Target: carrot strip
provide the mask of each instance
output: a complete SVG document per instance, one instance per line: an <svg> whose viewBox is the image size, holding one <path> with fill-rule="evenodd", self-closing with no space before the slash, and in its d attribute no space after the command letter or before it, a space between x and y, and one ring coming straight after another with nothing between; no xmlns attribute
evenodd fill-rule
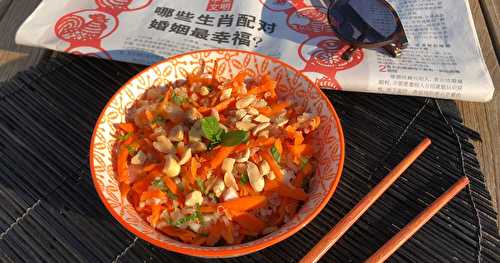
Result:
<svg viewBox="0 0 500 263"><path fill-rule="evenodd" d="M235 150L236 146L221 146L216 153L214 157L210 160L209 165L211 169L215 169L220 166L225 158L226 158Z"/></svg>
<svg viewBox="0 0 500 263"><path fill-rule="evenodd" d="M189 184L194 184L197 173L198 168L201 166L199 162L198 162L196 158L191 158L190 173L188 177L188 180Z"/></svg>
<svg viewBox="0 0 500 263"><path fill-rule="evenodd" d="M183 242L190 243L192 242L195 237L196 239L197 234L193 233L192 231L180 229L172 226L167 226L160 229L162 232L169 236L176 237L180 238Z"/></svg>
<svg viewBox="0 0 500 263"><path fill-rule="evenodd" d="M157 174L151 173L150 174L142 178L135 182L132 186L132 190L138 194L141 194L148 189L151 184L152 180L157 176Z"/></svg>
<svg viewBox="0 0 500 263"><path fill-rule="evenodd" d="M123 143L125 145L129 145L133 143L133 142L137 140L138 136L134 134L134 135L128 137Z"/></svg>
<svg viewBox="0 0 500 263"><path fill-rule="evenodd" d="M156 163L151 164L147 165L143 168L143 172L146 172L147 173L157 169L161 166L160 165Z"/></svg>
<svg viewBox="0 0 500 263"><path fill-rule="evenodd" d="M224 110L230 106L235 100L235 98L230 98L228 99L223 101L218 104L213 108L219 112L220 112Z"/></svg>
<svg viewBox="0 0 500 263"><path fill-rule="evenodd" d="M241 71L233 78L232 82L235 83L242 83L245 79L246 77L250 76L250 72L245 70L246 71Z"/></svg>
<svg viewBox="0 0 500 263"><path fill-rule="evenodd" d="M273 145L276 139L272 138L273 137L267 138L260 137L250 143L250 147L261 147L266 146Z"/></svg>
<svg viewBox="0 0 500 263"><path fill-rule="evenodd" d="M232 220L236 222L242 227L253 232L260 233L261 233L264 228L266 227L266 223L260 219L253 215L247 212L243 212L234 210L236 211L231 211L232 216Z"/></svg>
<svg viewBox="0 0 500 263"><path fill-rule="evenodd" d="M151 207L152 213L150 218L150 222L153 227L156 228L156 226L160 218L161 213L162 209L162 206L160 205L152 205Z"/></svg>
<svg viewBox="0 0 500 263"><path fill-rule="evenodd" d="M141 196L140 200L143 201L151 199L156 198L164 200L166 200L167 197L165 193L158 189L156 190L152 190L143 192L141 195Z"/></svg>
<svg viewBox="0 0 500 263"><path fill-rule="evenodd" d="M207 238L206 243L207 245L212 246L216 244L219 241L224 227L222 222L220 221L219 221L213 225L209 230L209 235Z"/></svg>
<svg viewBox="0 0 500 263"><path fill-rule="evenodd" d="M274 143L274 146L279 154L281 156L283 152L283 147L280 139L276 139Z"/></svg>
<svg viewBox="0 0 500 263"><path fill-rule="evenodd" d="M304 138L302 134L302 132L296 132L294 136L294 143L295 145L299 145L303 143L304 142Z"/></svg>
<svg viewBox="0 0 500 263"><path fill-rule="evenodd" d="M128 161L129 152L126 146L122 145L120 148L119 153L117 159L117 165L118 181L121 182L129 183L128 168L127 159Z"/></svg>
<svg viewBox="0 0 500 263"><path fill-rule="evenodd" d="M306 176L307 175L303 172L302 171L298 172L293 182L293 185L298 188L301 188L304 180Z"/></svg>
<svg viewBox="0 0 500 263"><path fill-rule="evenodd" d="M118 128L128 133L129 132L134 132L135 130L135 125L132 123L120 123L119 125L118 123Z"/></svg>
<svg viewBox="0 0 500 263"><path fill-rule="evenodd" d="M312 154L312 150L310 146L306 144L301 144L299 145L288 145L288 148L293 157L293 161L297 164L301 163L300 162L300 158L303 156L311 155Z"/></svg>
<svg viewBox="0 0 500 263"><path fill-rule="evenodd" d="M275 180L271 181L268 181L264 187L264 191L275 192L282 196L290 198L296 200L304 201L308 199L308 195L306 194L302 188L297 188Z"/></svg>
<svg viewBox="0 0 500 263"><path fill-rule="evenodd" d="M216 77L217 77L218 69L218 63L217 59L214 63L214 64L212 72L211 84L214 86L218 86L219 83Z"/></svg>
<svg viewBox="0 0 500 263"><path fill-rule="evenodd" d="M144 114L145 114L146 119L151 123L154 119L154 117L152 113L148 110L145 110Z"/></svg>
<svg viewBox="0 0 500 263"><path fill-rule="evenodd" d="M162 179L164 183L172 193L177 194L179 193L179 190L177 186L173 180L171 178L167 176L163 176Z"/></svg>
<svg viewBox="0 0 500 263"><path fill-rule="evenodd" d="M224 110L230 106L231 104L235 102L235 98L229 98L219 103L213 107L202 107L198 108L198 111L203 114L209 113L210 112L212 108L219 112L223 111Z"/></svg>
<svg viewBox="0 0 500 263"><path fill-rule="evenodd" d="M209 205L205 206L201 206L200 208L200 212L203 213L213 213L217 211L217 207L216 206L212 206Z"/></svg>
<svg viewBox="0 0 500 263"><path fill-rule="evenodd" d="M126 183L119 183L119 188L121 195L122 203L125 201L130 190L130 185Z"/></svg>
<svg viewBox="0 0 500 263"><path fill-rule="evenodd" d="M246 211L256 209L263 207L267 203L267 199L265 196L261 195L258 195L254 196L250 196L233 199L218 204L222 206L226 209L231 210Z"/></svg>
<svg viewBox="0 0 500 263"><path fill-rule="evenodd" d="M225 225L224 229L221 234L224 240L229 244L233 244L234 242L233 232L233 228L231 223L230 223L226 225Z"/></svg>
<svg viewBox="0 0 500 263"><path fill-rule="evenodd" d="M262 158L267 161L271 169L276 176L276 179L280 181L282 181L284 177L284 176L280 168L273 157L271 155L268 150L264 150L261 154Z"/></svg>

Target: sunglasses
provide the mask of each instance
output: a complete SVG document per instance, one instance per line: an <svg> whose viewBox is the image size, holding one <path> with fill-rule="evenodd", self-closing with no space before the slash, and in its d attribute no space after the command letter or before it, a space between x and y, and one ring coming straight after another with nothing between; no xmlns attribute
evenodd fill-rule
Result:
<svg viewBox="0 0 500 263"><path fill-rule="evenodd" d="M353 52L359 48L383 48L394 57L399 57L408 44L407 38L402 24L398 15L392 6L386 0L332 0L328 9L328 20L338 38L348 44L351 48L345 48L340 57L345 60L349 60L352 56Z"/></svg>

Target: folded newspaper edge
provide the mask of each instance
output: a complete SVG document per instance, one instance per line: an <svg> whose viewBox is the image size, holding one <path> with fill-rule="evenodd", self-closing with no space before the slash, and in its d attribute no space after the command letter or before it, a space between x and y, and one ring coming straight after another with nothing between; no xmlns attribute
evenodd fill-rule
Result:
<svg viewBox="0 0 500 263"><path fill-rule="evenodd" d="M189 8L181 1L157 0L118 0L114 1L92 0L73 1L67 0L43 0L33 13L27 18L16 34L16 44L47 48L58 51L148 65L175 54L201 49L225 48L250 50L282 59L306 74L322 88L350 91L429 97L484 102L492 100L494 87L483 57L469 5L466 1L398 0L389 1L398 12L411 45L404 50L401 58L395 59L378 50L361 49L355 52L349 61L343 61L338 54L344 44L335 36L328 22L326 7L313 4L308 0L258 0L254 1L232 0L191 0Z"/></svg>

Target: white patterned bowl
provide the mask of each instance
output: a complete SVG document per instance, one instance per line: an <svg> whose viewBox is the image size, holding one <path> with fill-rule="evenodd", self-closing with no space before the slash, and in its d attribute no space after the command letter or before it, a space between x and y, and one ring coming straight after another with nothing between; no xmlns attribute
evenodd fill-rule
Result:
<svg viewBox="0 0 500 263"><path fill-rule="evenodd" d="M297 232L314 218L322 209L330 199L340 179L344 158L344 139L339 119L331 103L318 87L306 76L287 64L274 58L247 51L220 49L222 50L204 50L174 56L149 67L131 79L116 92L106 105L99 117L93 133L90 148L90 164L94 185L102 201L111 214L127 229L139 237L157 246L168 250L199 257L234 257L258 251L283 240ZM315 131L313 137L317 151L318 166L310 184L308 201L302 206L294 218L276 231L256 240L238 245L215 247L198 246L180 242L169 237L154 229L138 215L131 204L126 201L122 203L112 159L112 150L116 139L112 136L115 132L114 124L124 122L126 110L151 86L164 84L179 79L184 79L186 75L199 67L201 59L205 61L209 71L215 60L218 64L218 77L230 78L242 70L248 70L254 74L259 75L267 73L278 82L277 96L302 104L310 112L321 117L321 123L319 129Z"/></svg>

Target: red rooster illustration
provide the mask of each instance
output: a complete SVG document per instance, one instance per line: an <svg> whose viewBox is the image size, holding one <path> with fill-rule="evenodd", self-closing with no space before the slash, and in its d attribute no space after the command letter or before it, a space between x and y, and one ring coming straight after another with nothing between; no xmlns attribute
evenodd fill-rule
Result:
<svg viewBox="0 0 500 263"><path fill-rule="evenodd" d="M101 7L109 8L113 8L125 10L129 8L128 7L132 2L132 0L96 0L96 4Z"/></svg>
<svg viewBox="0 0 500 263"><path fill-rule="evenodd" d="M99 39L107 28L106 24L108 20L104 14L89 14L90 21L86 22L84 18L75 14L71 14L73 15L66 16L60 19L57 23L55 27L56 34L61 38L69 42L80 41L95 40Z"/></svg>

